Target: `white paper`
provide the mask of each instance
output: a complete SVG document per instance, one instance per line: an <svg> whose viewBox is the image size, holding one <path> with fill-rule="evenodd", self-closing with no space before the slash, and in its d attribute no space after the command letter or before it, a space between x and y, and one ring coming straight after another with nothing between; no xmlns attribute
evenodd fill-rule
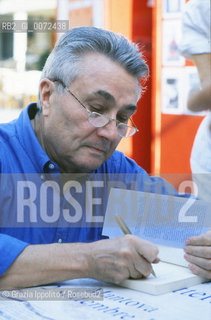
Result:
<svg viewBox="0 0 211 320"><path fill-rule="evenodd" d="M116 319L159 320L176 320L180 319L191 320L197 320L201 319L206 320L211 320L211 284L204 284L195 286L188 289L184 289L159 296L155 296L119 287L88 279L83 279L79 280L73 280L63 283L61 288L71 287L76 288L100 287L104 289L104 301L29 301L28 303L9 301L0 301L0 320L21 320L25 319L48 320L91 320L95 319L106 320Z"/></svg>
<svg viewBox="0 0 211 320"><path fill-rule="evenodd" d="M183 69L185 68L162 68L162 92L161 101L162 111L163 113L172 114L183 114L184 112L184 90Z"/></svg>
<svg viewBox="0 0 211 320"><path fill-rule="evenodd" d="M162 8L163 18L167 18L165 19L172 18L181 18L183 7L184 9L185 0L162 0Z"/></svg>
<svg viewBox="0 0 211 320"><path fill-rule="evenodd" d="M181 19L174 19L172 20L164 20L162 26L162 61L163 66L183 66L185 63L185 58L181 56L179 49L179 45L181 38L182 34L181 33Z"/></svg>

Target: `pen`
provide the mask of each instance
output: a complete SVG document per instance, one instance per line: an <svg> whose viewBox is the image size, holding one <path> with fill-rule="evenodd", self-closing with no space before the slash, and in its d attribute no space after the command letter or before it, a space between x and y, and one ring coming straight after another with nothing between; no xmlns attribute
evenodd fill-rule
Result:
<svg viewBox="0 0 211 320"><path fill-rule="evenodd" d="M128 234L132 234L130 230L129 229L120 215L116 215L115 218L117 223L122 231L125 235ZM154 277L156 277L155 271L154 271L152 267L152 272L151 272Z"/></svg>

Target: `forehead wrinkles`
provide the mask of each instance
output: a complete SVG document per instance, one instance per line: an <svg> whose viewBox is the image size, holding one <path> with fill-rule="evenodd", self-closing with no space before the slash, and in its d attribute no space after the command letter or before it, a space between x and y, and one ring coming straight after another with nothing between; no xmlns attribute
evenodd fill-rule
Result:
<svg viewBox="0 0 211 320"><path fill-rule="evenodd" d="M83 94L83 89L90 94L94 91L106 91L110 93L114 96L114 91L119 88L121 89L119 95L126 93L131 91L131 95L135 94L136 104L140 96L140 85L138 79L132 75L122 66L117 62L110 59L110 58L98 53L89 53L85 56L81 57L81 58L78 64L79 68L79 71L76 78L72 81L71 86L73 91L75 88L77 94ZM104 97L107 99L108 97Z"/></svg>

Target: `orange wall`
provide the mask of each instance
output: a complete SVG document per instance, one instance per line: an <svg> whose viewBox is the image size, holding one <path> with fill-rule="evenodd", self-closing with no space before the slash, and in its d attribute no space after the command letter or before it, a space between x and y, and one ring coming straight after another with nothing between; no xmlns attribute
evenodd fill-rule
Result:
<svg viewBox="0 0 211 320"><path fill-rule="evenodd" d="M111 30L118 33L121 33L128 38L131 39L131 35L132 25L131 23L132 19L132 8L133 0L104 0L104 28L107 29Z"/></svg>
<svg viewBox="0 0 211 320"><path fill-rule="evenodd" d="M160 172L167 173L190 173L190 162L189 162L192 146L193 141L198 127L203 117L184 115L169 115L163 114L161 118L161 125L162 129L161 134L161 165Z"/></svg>
<svg viewBox="0 0 211 320"><path fill-rule="evenodd" d="M104 28L108 30L111 30L115 32L123 34L126 37L131 40L132 32L132 8L133 0L124 0L124 5L122 1L123 0L104 0ZM127 156L132 157L133 157L133 150L132 139L134 138L124 138L126 139L122 139L117 149L124 152Z"/></svg>
<svg viewBox="0 0 211 320"><path fill-rule="evenodd" d="M151 154L150 150L151 138L151 101L152 87L151 83L152 77L152 8L147 6L147 1L134 0L133 3L132 30L132 40L140 44L143 49L144 53L144 57L146 61L149 66L150 72L150 76L148 81L146 85L147 89L138 104L138 110L134 117L135 122L140 131L140 132L135 135L133 139L133 156L134 160L146 170L150 173L150 162Z"/></svg>

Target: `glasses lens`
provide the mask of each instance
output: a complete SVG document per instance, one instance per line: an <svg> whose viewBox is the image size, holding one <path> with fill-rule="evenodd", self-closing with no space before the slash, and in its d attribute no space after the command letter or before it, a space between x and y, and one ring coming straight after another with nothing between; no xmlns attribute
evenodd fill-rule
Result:
<svg viewBox="0 0 211 320"><path fill-rule="evenodd" d="M90 124L94 126L95 127L102 127L106 125L109 121L109 119L103 115L100 114L95 112L92 112L89 116L88 120Z"/></svg>
<svg viewBox="0 0 211 320"><path fill-rule="evenodd" d="M95 127L99 128L104 126L108 124L109 123L109 119L103 115L95 112L91 112L89 115L88 119L89 123ZM124 137L129 137L135 134L137 130L136 129L135 127L132 127L123 123L118 123L117 126L117 132L119 136Z"/></svg>
<svg viewBox="0 0 211 320"><path fill-rule="evenodd" d="M136 129L135 128L122 123L119 123L117 127L117 130L118 134L122 137L129 137L135 134L136 133Z"/></svg>

